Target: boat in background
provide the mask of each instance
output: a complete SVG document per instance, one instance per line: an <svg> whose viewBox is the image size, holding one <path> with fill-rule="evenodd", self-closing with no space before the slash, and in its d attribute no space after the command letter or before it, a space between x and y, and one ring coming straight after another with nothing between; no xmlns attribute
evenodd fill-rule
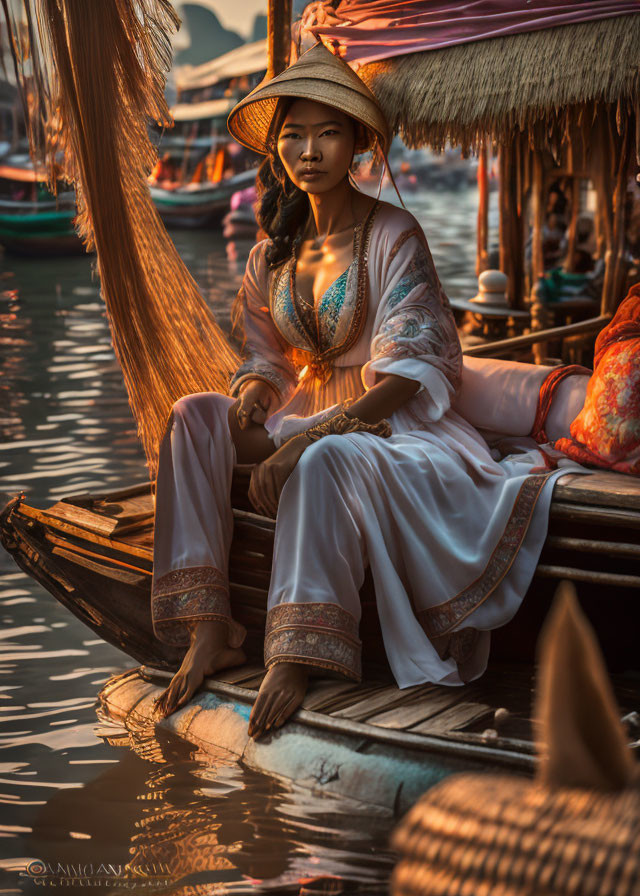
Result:
<svg viewBox="0 0 640 896"><path fill-rule="evenodd" d="M203 166L206 172L213 156L213 165L221 149L225 152L224 148L219 147L218 152L209 152L196 163L196 171L187 182L165 178L158 178L153 173L150 182L150 190L153 201L164 222L167 226L194 228L207 226L222 217L229 209L231 198L235 193L253 185L255 181L255 169L251 168L237 171L228 168L226 175L215 181L209 180L205 175L201 180L198 176L198 167ZM159 164L163 166L174 164L170 156L161 159Z"/></svg>
<svg viewBox="0 0 640 896"><path fill-rule="evenodd" d="M178 227L199 227L206 226L222 216L229 210L231 198L235 193L253 185L255 181L255 155L231 140L226 130L226 118L233 104L223 98L202 103L180 104L171 109L177 132L163 139L163 151L149 179L151 196L165 224Z"/></svg>
<svg viewBox="0 0 640 896"><path fill-rule="evenodd" d="M231 139L226 128L227 116L237 101L254 87L265 74L267 53L266 41L262 40L238 48L199 66L184 66L174 71L178 102L170 110L175 124L171 132L163 133L159 145L159 161L150 178L151 196L166 225L179 227L204 227L219 219L229 210L232 196L253 186L259 157ZM246 230L247 218L245 214L242 223Z"/></svg>
<svg viewBox="0 0 640 896"><path fill-rule="evenodd" d="M36 256L41 255L84 254L86 249L75 229L76 207L75 192L63 181L58 182L58 193L55 197L47 187L44 174L36 171L28 154L13 154L0 159L0 242L6 250L15 254Z"/></svg>

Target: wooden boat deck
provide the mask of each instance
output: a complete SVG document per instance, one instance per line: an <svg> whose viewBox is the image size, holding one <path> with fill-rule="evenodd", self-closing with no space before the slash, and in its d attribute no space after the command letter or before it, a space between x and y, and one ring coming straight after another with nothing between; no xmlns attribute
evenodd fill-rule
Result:
<svg viewBox="0 0 640 896"><path fill-rule="evenodd" d="M163 687L184 653L158 642L151 625L150 602L153 538L153 497L148 483L102 495L71 496L42 511L14 498L0 515L0 533L4 545L22 567L95 632L142 663L141 677ZM362 745L377 743L526 768L533 764L532 699L532 663L493 663L482 679L459 689L425 684L400 691L395 685L386 661L370 580L362 589L363 683L357 684L324 678L313 680L297 720L311 728L362 739ZM566 476L555 488L549 535L527 604L535 609L543 579L570 578L596 589L596 595L626 594L625 609L618 622L637 646L638 614L637 597L640 580L640 480L610 473L595 473L591 476ZM223 672L205 684L209 691L250 705L265 673L261 661L275 521L251 512L245 495L250 470L238 467L232 490L235 524L230 561L231 596L235 615L248 629L246 646L250 665ZM618 679L615 684L622 712L629 717L630 740L639 739L640 680ZM529 633L533 643L538 630Z"/></svg>
<svg viewBox="0 0 640 896"><path fill-rule="evenodd" d="M534 672L532 666L491 665L481 680L462 687L450 687L424 684L400 690L389 676L365 674L361 684L323 679L312 680L301 708L293 718L309 727L334 734L361 737L364 743L381 743L401 747L405 750L445 755L463 762L485 762L491 765L529 770L534 767L535 737L532 715L534 688ZM252 705L266 671L261 665L253 664L220 673L205 683L206 689L218 695ZM638 750L640 734L640 683L614 676L614 688L632 747ZM144 679L165 686L171 675L143 666L139 671Z"/></svg>

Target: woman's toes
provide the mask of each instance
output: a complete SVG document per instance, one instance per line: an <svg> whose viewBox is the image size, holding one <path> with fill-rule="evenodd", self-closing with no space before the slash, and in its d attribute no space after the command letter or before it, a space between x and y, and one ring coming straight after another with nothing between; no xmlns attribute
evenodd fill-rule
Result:
<svg viewBox="0 0 640 896"><path fill-rule="evenodd" d="M294 695L283 707L275 717L273 723L273 727L280 728L289 717L300 705L303 698L297 699L297 695Z"/></svg>
<svg viewBox="0 0 640 896"><path fill-rule="evenodd" d="M255 738L259 737L266 731L272 728L281 726L300 705L306 692L308 678L306 669L301 668L299 664L289 663L275 665L270 669L262 683L258 696L250 717L249 728L249 735Z"/></svg>

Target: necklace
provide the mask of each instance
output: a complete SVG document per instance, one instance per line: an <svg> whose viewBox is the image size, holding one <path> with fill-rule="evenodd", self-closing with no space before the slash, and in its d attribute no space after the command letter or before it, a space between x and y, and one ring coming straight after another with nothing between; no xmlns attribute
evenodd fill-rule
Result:
<svg viewBox="0 0 640 896"><path fill-rule="evenodd" d="M290 290L293 301L301 304L313 311L316 311L316 302L312 292L312 296L311 300L307 300L300 295L297 288L296 271L298 261L299 251L302 242L301 238L295 240L292 249L292 254L290 264ZM353 234L351 260L349 267L347 269L352 265L356 255L356 248L358 241L358 235L364 221L352 223L349 228L344 228L344 231L353 227Z"/></svg>
<svg viewBox="0 0 640 896"><path fill-rule="evenodd" d="M336 356L345 352L355 343L360 336L366 315L368 304L368 275L367 270L370 238L375 215L380 207L380 201L376 200L364 219L354 226L353 255L353 262L357 261L357 286L351 323L346 337L338 344L328 346L323 350L320 344L320 334L318 311L315 306L301 299L297 292L295 277L299 239L294 240L291 256L283 271L289 280L289 291L292 308L298 326L309 346L306 350L312 355L307 370L323 383L330 378L333 369L331 359ZM276 325L284 339L288 342L288 335L278 326L277 317L273 310L273 292L270 292L270 308Z"/></svg>

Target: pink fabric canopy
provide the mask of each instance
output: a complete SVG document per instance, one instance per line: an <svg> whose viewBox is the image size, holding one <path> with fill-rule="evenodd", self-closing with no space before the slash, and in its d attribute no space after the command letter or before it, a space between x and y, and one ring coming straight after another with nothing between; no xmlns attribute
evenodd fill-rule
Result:
<svg viewBox="0 0 640 896"><path fill-rule="evenodd" d="M311 5L308 25L317 22L309 30L327 42L336 42L340 48L340 55L351 63L363 64L398 55L446 47L458 44L640 12L640 0L588 0L582 3L571 0L472 0L468 2L453 2L449 0L406 0L402 2L343 0L335 11L319 3Z"/></svg>

